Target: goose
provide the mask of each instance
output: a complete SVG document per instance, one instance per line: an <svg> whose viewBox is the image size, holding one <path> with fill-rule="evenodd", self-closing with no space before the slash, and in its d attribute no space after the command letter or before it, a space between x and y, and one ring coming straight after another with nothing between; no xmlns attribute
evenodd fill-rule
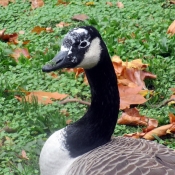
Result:
<svg viewBox="0 0 175 175"><path fill-rule="evenodd" d="M74 123L67 126L66 127L55 132L48 138L43 147L40 154L40 158L39 162L41 175L175 175L175 152L171 149L165 146L152 141L148 141L143 139L134 139L120 136L111 138L118 118L120 100L119 95L116 76L107 48L99 32L93 26L83 26L71 30L65 35L59 52L54 58L43 66L43 72L49 72L64 68L84 68L91 90L91 104L84 116Z"/></svg>

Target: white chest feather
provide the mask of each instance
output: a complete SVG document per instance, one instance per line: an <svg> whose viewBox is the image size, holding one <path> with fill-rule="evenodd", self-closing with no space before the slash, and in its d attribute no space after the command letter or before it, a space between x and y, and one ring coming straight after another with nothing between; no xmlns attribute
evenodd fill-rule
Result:
<svg viewBox="0 0 175 175"><path fill-rule="evenodd" d="M65 147L64 144L65 140L64 136L65 132L65 128L61 129L62 130L57 131L50 136L44 145L41 152L40 156L40 160L39 160L41 175L64 175L66 171L69 167L76 159L77 158L71 158L68 151Z"/></svg>

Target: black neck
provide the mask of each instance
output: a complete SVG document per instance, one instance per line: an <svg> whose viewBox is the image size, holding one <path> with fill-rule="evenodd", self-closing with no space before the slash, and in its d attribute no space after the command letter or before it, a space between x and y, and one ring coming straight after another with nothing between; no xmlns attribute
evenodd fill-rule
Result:
<svg viewBox="0 0 175 175"><path fill-rule="evenodd" d="M97 66L91 69L85 70L86 75L88 79L91 89L91 93L92 97L91 104L86 114L79 120L73 124L67 127L66 134L67 132L66 141L66 145L72 157L75 157L85 153L93 149L110 141L112 135L117 121L119 109L119 95L118 91L117 80L112 63L108 54L107 50L103 52L101 56L103 56Z"/></svg>

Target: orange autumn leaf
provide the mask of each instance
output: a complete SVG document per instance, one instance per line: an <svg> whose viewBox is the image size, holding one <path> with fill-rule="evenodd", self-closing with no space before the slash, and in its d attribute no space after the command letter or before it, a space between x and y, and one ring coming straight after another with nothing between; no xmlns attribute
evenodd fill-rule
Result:
<svg viewBox="0 0 175 175"><path fill-rule="evenodd" d="M70 25L70 23L63 22L59 22L61 23L56 24L56 28L57 27L61 28L66 27Z"/></svg>
<svg viewBox="0 0 175 175"><path fill-rule="evenodd" d="M76 14L78 15L74 15L72 18L73 20L80 21L84 21L88 19L89 17L85 14Z"/></svg>
<svg viewBox="0 0 175 175"><path fill-rule="evenodd" d="M57 78L58 76L55 72L52 72L48 74L50 75L54 78Z"/></svg>
<svg viewBox="0 0 175 175"><path fill-rule="evenodd" d="M169 1L171 4L175 4L175 0L171 0Z"/></svg>
<svg viewBox="0 0 175 175"><path fill-rule="evenodd" d="M47 31L45 30L47 29L39 26L37 26L33 28L31 32L39 34L43 31Z"/></svg>
<svg viewBox="0 0 175 175"><path fill-rule="evenodd" d="M175 133L175 123L172 124L172 125L167 131L168 134Z"/></svg>
<svg viewBox="0 0 175 175"><path fill-rule="evenodd" d="M141 60L142 59L137 59L129 62L125 62L121 60L119 56L113 56L112 59L113 64L115 71L116 74L118 79L118 83L121 84L131 87L140 86L144 89L146 89L146 87L144 81L145 78L156 78L156 75L153 74L145 71L143 70L146 69L148 66L148 64L143 64Z"/></svg>
<svg viewBox="0 0 175 175"><path fill-rule="evenodd" d="M64 0L58 0L57 4L55 5L66 5L70 3L68 2L67 2Z"/></svg>
<svg viewBox="0 0 175 175"><path fill-rule="evenodd" d="M0 0L0 5L4 7L8 6L9 2L9 0Z"/></svg>
<svg viewBox="0 0 175 175"><path fill-rule="evenodd" d="M168 124L163 126L162 126L154 129L146 133L143 138L149 140L154 140L155 139L154 135L158 136L159 137L166 135L168 130L175 124Z"/></svg>
<svg viewBox="0 0 175 175"><path fill-rule="evenodd" d="M16 49L15 49L13 53L12 52L11 57L13 57L16 61L17 62L18 62L18 58L22 55L26 58L30 58L30 55L27 48L18 48Z"/></svg>
<svg viewBox="0 0 175 175"><path fill-rule="evenodd" d="M44 6L44 4L43 0L30 0L32 9L34 9Z"/></svg>
<svg viewBox="0 0 175 175"><path fill-rule="evenodd" d="M150 118L139 114L139 112L137 108L132 108L130 109L125 109L120 118L118 119L117 124L131 125L138 126L145 126L147 127L142 130L145 132L147 132L157 127L158 125L158 121L154 119L152 119Z"/></svg>
<svg viewBox="0 0 175 175"><path fill-rule="evenodd" d="M175 123L175 115L173 113L169 113L170 124Z"/></svg>
<svg viewBox="0 0 175 175"><path fill-rule="evenodd" d="M22 150L21 153L22 154L18 157L25 160L29 160L29 158L28 158L26 153L25 150Z"/></svg>
<svg viewBox="0 0 175 175"><path fill-rule="evenodd" d="M0 6L6 7L7 5L8 7L9 2L15 2L15 0L0 0Z"/></svg>
<svg viewBox="0 0 175 175"><path fill-rule="evenodd" d="M49 32L53 32L53 29L51 27L47 27L46 30L46 32L51 33Z"/></svg>
<svg viewBox="0 0 175 175"><path fill-rule="evenodd" d="M117 7L120 8L124 8L124 6L122 2L117 2Z"/></svg>
<svg viewBox="0 0 175 175"><path fill-rule="evenodd" d="M122 135L125 137L129 137L137 139L142 138L145 134L146 133L141 133L137 132L137 133L126 134Z"/></svg>
<svg viewBox="0 0 175 175"><path fill-rule="evenodd" d="M119 91L120 97L120 109L123 109L130 108L130 105L133 104L142 104L146 102L147 100L141 95L138 93L143 89L140 87L131 87L125 86L121 84L118 84Z"/></svg>
<svg viewBox="0 0 175 175"><path fill-rule="evenodd" d="M112 2L106 2L107 5L112 6L113 6Z"/></svg>
<svg viewBox="0 0 175 175"><path fill-rule="evenodd" d="M2 41L11 43L16 44L18 43L18 34L17 33L9 34L5 34L6 29L2 29L4 30L0 30L0 40L2 40Z"/></svg>
<svg viewBox="0 0 175 175"><path fill-rule="evenodd" d="M29 92L31 93L25 96L25 100L29 102L30 103L31 103L35 100L37 100L39 104L40 103L45 104L49 104L53 103L53 100L51 99L60 100L61 100L67 97L69 95L65 94L60 94L56 92L50 92L36 91L32 91L34 92ZM14 97L20 101L22 101L22 97L18 96L16 96Z"/></svg>
<svg viewBox="0 0 175 175"><path fill-rule="evenodd" d="M67 120L66 121L67 126L68 125L72 123L72 121L73 120L69 119Z"/></svg>
<svg viewBox="0 0 175 175"><path fill-rule="evenodd" d="M169 27L167 31L167 34L174 35L175 33L175 20L174 20Z"/></svg>

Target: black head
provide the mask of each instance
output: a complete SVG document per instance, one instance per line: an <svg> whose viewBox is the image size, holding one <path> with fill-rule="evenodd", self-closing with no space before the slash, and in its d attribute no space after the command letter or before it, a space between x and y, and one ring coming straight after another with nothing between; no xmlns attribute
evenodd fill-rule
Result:
<svg viewBox="0 0 175 175"><path fill-rule="evenodd" d="M60 52L48 63L44 66L43 66L42 70L45 72L48 72L56 70L63 68L70 68L81 67L85 69L89 69L93 67L99 63L100 57L102 49L103 42L99 33L94 27L90 26L84 26L86 27L73 28L75 29L69 31L65 36L62 43Z"/></svg>

